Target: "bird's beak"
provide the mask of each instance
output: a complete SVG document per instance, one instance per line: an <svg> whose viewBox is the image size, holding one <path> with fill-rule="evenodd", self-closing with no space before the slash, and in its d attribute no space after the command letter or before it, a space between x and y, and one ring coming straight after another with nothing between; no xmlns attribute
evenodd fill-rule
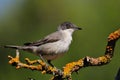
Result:
<svg viewBox="0 0 120 80"><path fill-rule="evenodd" d="M83 29L79 27L75 27L75 30L81 30Z"/></svg>

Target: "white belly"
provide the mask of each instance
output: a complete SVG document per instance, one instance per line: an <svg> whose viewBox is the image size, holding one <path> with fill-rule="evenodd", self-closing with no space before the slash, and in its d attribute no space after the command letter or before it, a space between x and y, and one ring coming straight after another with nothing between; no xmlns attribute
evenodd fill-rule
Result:
<svg viewBox="0 0 120 80"><path fill-rule="evenodd" d="M66 52L68 51L70 43L69 44L67 40L67 42L63 41L59 41L52 43L48 43L40 46L38 49L40 51L36 51L41 53L38 54L41 54L43 57L44 58L47 60L52 60L57 58L61 56Z"/></svg>

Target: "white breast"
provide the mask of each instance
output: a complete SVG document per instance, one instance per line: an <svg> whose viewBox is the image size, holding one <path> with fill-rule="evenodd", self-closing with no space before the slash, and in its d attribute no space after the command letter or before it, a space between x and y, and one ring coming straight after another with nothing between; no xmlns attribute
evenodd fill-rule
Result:
<svg viewBox="0 0 120 80"><path fill-rule="evenodd" d="M72 40L72 35L70 31L68 30L64 30L60 32L64 35L62 35L62 39L58 41L53 44L56 55L57 54L66 53L64 52L68 51L70 45Z"/></svg>
<svg viewBox="0 0 120 80"><path fill-rule="evenodd" d="M68 31L64 30L60 32L64 35L62 35L60 40L56 42L45 44L40 46L39 49L40 50L43 52L44 53L42 53L44 58L48 60L51 60L56 59L56 58L61 56L68 51L69 47L70 43L71 45L72 37L72 32L71 34L70 30L66 30Z"/></svg>

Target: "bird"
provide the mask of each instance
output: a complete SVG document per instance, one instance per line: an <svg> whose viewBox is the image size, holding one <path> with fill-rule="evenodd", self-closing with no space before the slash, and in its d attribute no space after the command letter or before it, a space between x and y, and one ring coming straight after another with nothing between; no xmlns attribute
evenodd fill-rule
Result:
<svg viewBox="0 0 120 80"><path fill-rule="evenodd" d="M72 40L72 36L73 32L78 30L82 30L83 29L79 27L72 23L67 21L68 22L64 22L62 23L58 26L57 31L54 32L41 39L37 41L25 43L24 44L23 46L10 45L6 45L3 47L7 48L11 48L19 50L21 50L25 51L30 52L40 57L42 61L47 61L48 64L53 67L54 66L51 62L51 61L56 59L62 56L69 50L69 46L70 46Z"/></svg>

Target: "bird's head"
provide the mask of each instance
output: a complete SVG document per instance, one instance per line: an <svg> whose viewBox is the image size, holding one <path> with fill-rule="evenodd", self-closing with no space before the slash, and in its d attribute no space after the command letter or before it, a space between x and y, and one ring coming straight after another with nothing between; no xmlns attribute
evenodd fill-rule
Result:
<svg viewBox="0 0 120 80"><path fill-rule="evenodd" d="M60 24L58 28L58 30L65 30L70 29L74 31L76 30L80 30L83 29L70 22L65 22L61 24Z"/></svg>

